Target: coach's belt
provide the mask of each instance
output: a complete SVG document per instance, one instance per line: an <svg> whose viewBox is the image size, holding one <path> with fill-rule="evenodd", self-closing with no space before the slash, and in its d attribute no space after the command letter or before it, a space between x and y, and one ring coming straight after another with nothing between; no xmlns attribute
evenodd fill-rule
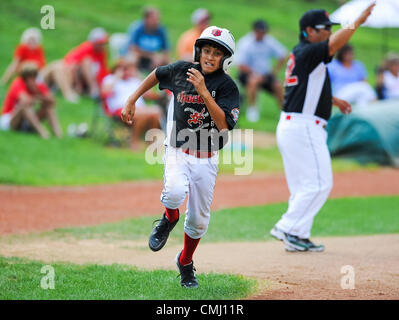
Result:
<svg viewBox="0 0 399 320"><path fill-rule="evenodd" d="M322 124L322 126L325 130L326 127L326 124L322 123L321 122L320 120L316 119L313 121L317 124L316 125ZM291 120L292 118L292 116L290 115L286 115L285 119L287 120Z"/></svg>
<svg viewBox="0 0 399 320"><path fill-rule="evenodd" d="M182 151L183 152L187 154L192 155L198 158L210 158L216 153L212 152L201 151L186 149L181 149Z"/></svg>

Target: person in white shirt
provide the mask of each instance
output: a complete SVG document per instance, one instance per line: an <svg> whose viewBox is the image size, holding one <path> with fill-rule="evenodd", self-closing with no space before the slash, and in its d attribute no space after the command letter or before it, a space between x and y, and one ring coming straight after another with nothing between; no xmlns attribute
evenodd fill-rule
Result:
<svg viewBox="0 0 399 320"><path fill-rule="evenodd" d="M287 56L287 51L285 47L272 36L268 32L269 28L267 23L263 20L256 20L253 25L253 32L249 33L239 40L237 47L237 54L236 63L239 69L239 80L242 85L246 87L247 101L248 105L246 114L248 121L255 122L259 120L259 110L256 102L259 89L261 88L271 93L276 99L281 109L284 99L283 86L277 78L277 74L285 64ZM277 59L276 63L272 66L272 59Z"/></svg>
<svg viewBox="0 0 399 320"><path fill-rule="evenodd" d="M102 83L101 92L104 104L104 108L109 116L113 116L120 119L121 112L128 98L141 84L141 80L137 75L138 73L135 59L129 58L125 59L121 58L117 62L114 67L112 73L105 77ZM141 145L140 140L141 136L146 129L160 128L160 117L163 115L161 109L157 106L147 106L143 98L140 98L135 105L137 107L134 119L133 132L131 142L131 150L137 150L141 149ZM143 97L150 100L158 100L160 97L156 92L150 91Z"/></svg>
<svg viewBox="0 0 399 320"><path fill-rule="evenodd" d="M367 81L367 71L364 65L358 60L354 60L354 50L352 46L348 44L346 44L337 52L336 57L332 62L327 65L329 75L332 87L332 93L334 97L344 100L353 105L354 108L364 107L369 105L373 101L377 99L377 95L371 85Z"/></svg>
<svg viewBox="0 0 399 320"><path fill-rule="evenodd" d="M399 99L399 55L391 53L387 57L383 71L379 73L377 81L377 90L380 89L380 97L384 99Z"/></svg>

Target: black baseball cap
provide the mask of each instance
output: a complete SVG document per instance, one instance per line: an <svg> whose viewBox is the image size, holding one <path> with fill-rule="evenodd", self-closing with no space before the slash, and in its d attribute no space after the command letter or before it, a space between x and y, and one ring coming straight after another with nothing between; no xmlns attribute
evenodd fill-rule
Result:
<svg viewBox="0 0 399 320"><path fill-rule="evenodd" d="M253 24L253 29L256 30L267 31L268 29L268 25L266 21L259 19L260 20L256 20Z"/></svg>
<svg viewBox="0 0 399 320"><path fill-rule="evenodd" d="M300 28L301 31L306 29L306 27L314 27L318 25L323 25L328 26L337 25L340 23L335 23L330 20L329 15L325 10L321 9L313 9L308 11L301 17L301 18L299 22Z"/></svg>

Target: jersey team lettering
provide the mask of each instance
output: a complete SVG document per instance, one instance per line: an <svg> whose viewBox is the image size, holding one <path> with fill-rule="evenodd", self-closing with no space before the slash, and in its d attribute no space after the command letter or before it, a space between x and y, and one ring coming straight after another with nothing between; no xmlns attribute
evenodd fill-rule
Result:
<svg viewBox="0 0 399 320"><path fill-rule="evenodd" d="M184 91L183 91L179 93L177 97L177 100L182 106L186 104L186 103L201 104L205 104L203 98L199 95L194 95L188 94Z"/></svg>

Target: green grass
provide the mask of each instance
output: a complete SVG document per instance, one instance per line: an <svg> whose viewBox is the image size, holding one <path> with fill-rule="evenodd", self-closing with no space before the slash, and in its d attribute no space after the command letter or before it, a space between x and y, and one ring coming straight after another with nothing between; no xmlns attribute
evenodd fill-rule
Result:
<svg viewBox="0 0 399 320"><path fill-rule="evenodd" d="M174 0L172 7L168 1L158 0L145 1L131 0L97 1L95 5L90 2L82 2L78 0L59 0L45 2L55 7L55 30L43 30L44 39L43 43L48 62L62 57L73 47L85 40L90 30L95 27L102 26L110 33L126 31L131 22L141 18L142 9L149 4L157 6L161 11L162 22L167 28L171 46L171 56L175 58L175 45L180 34L185 30L191 27L190 17L192 12L199 7L208 8L212 14L212 23L229 28L237 40L250 30L252 22L260 17L266 19L270 25L270 32L290 50L298 41L298 22L301 15L307 10L313 8L324 8L331 13L339 7L339 1L329 0L319 0L315 2L300 0L284 0L280 1L264 0L250 0L216 1L209 0L197 1ZM4 70L7 65L24 29L31 26L40 26L40 22L43 16L39 12L43 2L39 0L20 0L16 1L1 1L0 6L0 33L2 40L2 49L0 53L0 70ZM374 85L376 80L375 69L382 59L384 54L382 48L384 43L382 30L361 27L350 42L356 47L356 58L364 62L369 73L370 82ZM276 124L278 110L276 102L268 96L262 95L260 101L263 109L261 121L255 125L242 121L241 126L272 131ZM389 29L388 50L394 50L399 51L399 29ZM278 74L281 80L284 75L284 69ZM236 75L236 69L231 74Z"/></svg>
<svg viewBox="0 0 399 320"><path fill-rule="evenodd" d="M17 258L8 258L0 257L0 299L156 299L238 299L248 297L258 290L259 283L255 280L233 275L219 274L198 274L198 279L201 285L197 290L183 290L180 286L175 272L162 270L146 271L129 266L115 264L110 266L90 265L79 265L60 263L51 263L55 271L55 290L44 290L39 286L44 275L40 272L45 263ZM315 219L312 236L349 236L399 233L399 224L397 218L397 209L399 205L399 197L392 196L388 197L348 198L329 200ZM273 205L227 209L213 212L208 232L201 242L253 241L263 241L271 239L268 232L286 209L287 203L273 204ZM89 227L59 229L52 232L2 237L1 241L27 241L38 237L63 239L72 237L77 239L98 238L104 241L146 239L151 231L152 216ZM181 221L170 236L169 243L181 243L183 235L183 221Z"/></svg>
<svg viewBox="0 0 399 320"><path fill-rule="evenodd" d="M126 148L119 148L105 147L103 140L99 137L95 139L87 138L83 139L71 138L67 136L61 139L51 139L47 141L40 139L37 135L17 132L0 132L0 183L5 184L41 186L64 185L86 185L91 184L114 183L122 181L150 179L162 179L163 173L163 163L147 164L144 153L134 153ZM94 104L86 98L84 107L60 103L58 110L64 132L70 123L86 122L91 126ZM254 172L283 172L283 164L277 147L272 147L268 149L253 149L253 163L252 168ZM377 167L372 165L363 166L347 160L333 159L333 167L334 171L344 171ZM233 174L237 168L242 168L244 164L234 162L230 164L224 164L220 160L220 174ZM251 163L250 158L246 158L247 163ZM237 159L241 160L244 155ZM163 159L160 155L159 160Z"/></svg>
<svg viewBox="0 0 399 320"><path fill-rule="evenodd" d="M174 0L172 7L168 1L158 0L129 0L97 1L95 5L90 2L82 2L78 0L59 0L45 2L55 8L55 30L43 30L44 44L48 61L61 58L74 46L86 39L89 32L93 27L102 26L110 33L126 31L131 22L141 18L142 9L149 4L157 6L161 12L162 23L167 26L173 57L175 56L175 45L180 34L185 30L191 27L190 17L192 12L199 7L208 8L212 14L212 23L229 28L238 40L251 28L252 22L260 17L266 19L269 23L271 28L270 32L278 38L289 50L298 42L298 22L301 15L307 10L313 8L324 8L331 13L339 7L338 1L330 0L320 0L314 3L302 0L284 0L280 1L264 0L233 0L227 1L197 0L188 2L184 0ZM24 29L31 26L39 26L43 15L39 13L43 2L39 0L19 0L17 1L1 1L0 6L0 27L3 47L0 53L0 68L3 69L8 63ZM352 40L356 48L356 56L365 63L374 81L374 67L382 58L383 34L381 30L361 27L356 33ZM388 50L399 50L399 44L397 40L399 31L395 29L389 29L389 36Z"/></svg>
<svg viewBox="0 0 399 320"><path fill-rule="evenodd" d="M110 183L132 180L145 179L159 179L163 173L163 165L148 165L145 160L144 154L135 154L127 150L115 150L100 146L90 140L79 140L67 138L62 141L54 140L47 141L45 145L35 136L19 134L3 133L0 137L1 153L8 156L0 158L0 183L9 184L42 186L61 185L80 185ZM13 145L7 143L12 135ZM26 144L26 148L19 148L21 144Z"/></svg>
<svg viewBox="0 0 399 320"><path fill-rule="evenodd" d="M41 186L64 185L80 185L112 183L123 181L147 179L161 179L163 175L163 163L147 164L144 153L132 153L128 148L114 148L105 146L100 130L104 125L104 118L99 117L95 137L86 139L71 138L66 135L61 139L42 140L37 135L18 132L8 132L0 131L0 183L5 184ZM72 105L59 98L57 110L64 133L66 133L69 124L86 122L91 129L95 105L90 99L84 98L81 105ZM252 168L254 172L283 172L283 166L280 154L276 146L266 149L254 148L253 153L253 164ZM333 159L333 167L334 171L344 171L376 167L376 165L361 165L349 160ZM243 164L236 163L224 164L220 160L220 174L233 174L236 168L242 168Z"/></svg>
<svg viewBox="0 0 399 320"><path fill-rule="evenodd" d="M247 153L236 151L230 155L234 162L230 163L223 163L223 150L219 157L220 164L219 166L221 174L234 174L237 170L252 167L254 173L283 173L284 169L281 155L277 146L273 146L266 149L254 148L251 155L250 149ZM375 170L380 167L376 164L369 163L364 165L354 162L353 160L341 158L334 158L332 161L332 168L334 172L354 171L360 169Z"/></svg>
<svg viewBox="0 0 399 320"><path fill-rule="evenodd" d="M42 267L47 264L16 258L8 258L0 257L0 300L10 299L17 300L51 300L55 299L70 300L84 300L88 299L99 300L122 300L126 299L133 300L161 300L166 299L170 300L223 299L241 299L251 294L257 289L257 281L240 276L221 274L198 274L199 288L195 290L188 290L180 287L179 280L176 276L176 272L163 270L145 271L129 266L115 264L110 266L90 265L80 265L56 263L50 264L54 269L54 289L41 289L41 280L46 274L41 272Z"/></svg>
<svg viewBox="0 0 399 320"><path fill-rule="evenodd" d="M110 33L117 32L125 32L132 21L140 19L143 7L150 4L158 7L161 11L162 22L167 28L171 46L171 56L175 58L175 45L180 34L185 30L191 27L190 17L192 12L199 7L206 7L212 12L212 24L228 27L232 32L237 40L249 31L253 21L261 17L268 21L271 28L270 32L290 50L298 42L298 22L300 17L306 10L317 7L322 7L331 13L339 7L339 2L331 0L320 0L315 3L302 0L284 0L280 1L264 0L252 0L214 1L210 0L196 1L175 0L172 7L168 2L161 0L142 1L132 0L97 1L95 6L90 2L83 3L78 0L59 0L46 2L55 7L55 30L43 30L44 39L43 43L48 61L62 58L70 49L85 40L90 30L95 27L102 26ZM0 32L2 39L2 49L0 53L0 70L4 70L11 59L11 55L19 41L21 33L29 26L40 26L41 18L40 9L43 4L40 0L20 0L18 1L1 1L0 6ZM365 63L369 73L371 83L375 84L375 67L381 60L384 54L382 50L383 40L383 34L381 30L361 27L351 41L356 49L356 57ZM275 101L266 97L261 98L264 109L262 121L257 126L264 130L271 130L276 119L277 109ZM389 36L388 49L399 51L398 37L399 33L398 29L388 29ZM283 78L283 69L279 76ZM233 69L233 76L237 72ZM250 125L244 122L244 126Z"/></svg>
<svg viewBox="0 0 399 320"><path fill-rule="evenodd" d="M354 198L330 199L317 215L315 219L312 231L312 236L347 236L380 234L399 233L399 223L397 217L397 209L399 205L399 196L394 196L382 197ZM287 203L281 203L269 205L226 209L212 212L208 232L200 242L249 241L257 241L270 239L268 232L287 209ZM110 223L87 227L66 228L58 229L52 232L22 236L12 236L9 240L25 237L52 237L56 238L75 237L80 239L93 238L100 238L104 240L140 240L147 239L152 229L152 223L157 217L143 217L130 219L114 223ZM171 234L169 241L180 242L183 237L183 215L180 222Z"/></svg>
<svg viewBox="0 0 399 320"><path fill-rule="evenodd" d="M338 6L337 1L321 0L316 3L300 0L290 0L276 1L269 0L195 1L175 0L172 7L167 1L159 0L146 1L130 0L98 1L94 3L75 0L59 0L45 2L55 7L55 30L43 30L43 44L48 62L61 58L73 47L84 41L92 28L99 26L105 27L109 33L125 31L131 22L140 18L141 11L145 5L151 4L160 8L162 15L162 23L167 26L172 50L172 57L175 57L174 48L179 35L191 26L189 17L196 7L207 7L213 15L212 24L228 27L238 39L249 31L252 21L260 17L265 18L271 26L271 34L275 36L290 50L297 42L297 30L298 20L303 12L313 7L323 7L332 13ZM102 141L90 139L67 139L42 141L37 136L10 132L0 132L0 183L36 185L80 185L98 183L108 183L138 179L162 178L162 165L149 166L145 164L143 154L132 155L128 150L104 148ZM37 0L20 0L16 1L0 1L0 36L2 40L2 49L0 53L0 72L3 72L8 64L24 30L32 26L39 27L42 16L39 11L44 2ZM375 82L374 69L383 56L381 49L381 30L360 27L353 39L357 57L364 62L369 72L371 84ZM64 132L70 123L91 123L94 105L89 99L82 99L78 105L69 104L57 94L57 110ZM278 121L279 111L275 100L264 92L260 94L261 120L257 124L248 123L243 115L240 119L238 127L274 132ZM269 150L254 150L254 171L282 172L282 164L277 149L273 148ZM399 51L399 30L389 30L390 38L389 49ZM360 167L347 161L338 161L334 168L338 170L352 170ZM233 173L234 166L221 166L220 173ZM0 100L3 100L8 86L0 88ZM232 67L232 76L236 77L237 69ZM245 112L245 103L242 107L242 116ZM284 69L278 76L283 79Z"/></svg>

